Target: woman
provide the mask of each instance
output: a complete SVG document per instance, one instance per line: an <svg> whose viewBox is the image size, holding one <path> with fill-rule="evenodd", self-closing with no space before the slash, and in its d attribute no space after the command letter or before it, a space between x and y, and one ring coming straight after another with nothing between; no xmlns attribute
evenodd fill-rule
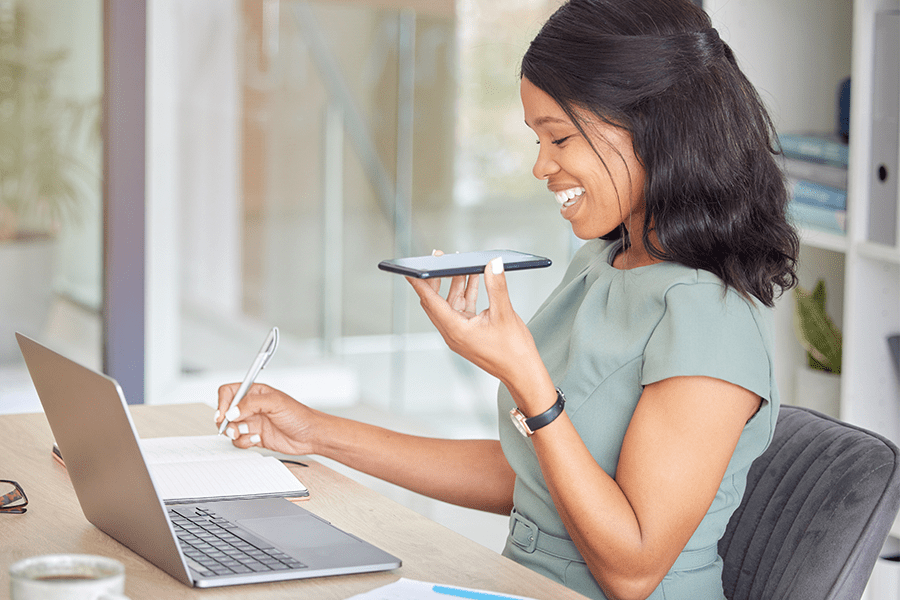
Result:
<svg viewBox="0 0 900 600"><path fill-rule="evenodd" d="M794 284L798 238L784 217L787 199L783 179L773 157L771 124L759 99L704 13L687 0L570 0L555 13L532 42L521 64L521 95L526 124L536 133L539 150L533 172L560 201L560 212L584 243L559 284L526 327L510 305L502 262L494 261L483 273L490 307L475 314L479 277L453 278L445 300L436 281L411 280L423 307L450 347L501 381L498 404L501 413L499 441L423 439L321 414L266 386L255 386L234 414L236 446L254 445L294 454L320 454L405 487L448 502L511 515L511 530L504 554L592 598L724 598L716 545L744 491L747 469L771 440L778 410L772 358L771 308L776 295ZM237 385L220 388L219 409L226 409Z"/></svg>

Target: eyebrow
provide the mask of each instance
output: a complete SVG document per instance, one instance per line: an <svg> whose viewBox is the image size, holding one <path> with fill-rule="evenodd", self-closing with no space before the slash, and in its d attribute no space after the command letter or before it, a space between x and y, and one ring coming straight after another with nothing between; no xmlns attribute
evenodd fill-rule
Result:
<svg viewBox="0 0 900 600"><path fill-rule="evenodd" d="M569 120L556 117L548 116L541 116L536 119L533 125L533 127L538 127L543 125L550 124L571 124ZM527 121L525 123L530 127L532 127Z"/></svg>

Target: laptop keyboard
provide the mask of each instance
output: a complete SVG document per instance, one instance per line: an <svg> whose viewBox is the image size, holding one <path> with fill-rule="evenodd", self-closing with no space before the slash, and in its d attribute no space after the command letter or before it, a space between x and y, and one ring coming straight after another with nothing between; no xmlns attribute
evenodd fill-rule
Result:
<svg viewBox="0 0 900 600"><path fill-rule="evenodd" d="M306 567L302 563L259 539L246 533L233 523L204 508L195 506L187 507L169 507L169 515L180 543L183 554L187 557L191 567L203 577L295 569Z"/></svg>

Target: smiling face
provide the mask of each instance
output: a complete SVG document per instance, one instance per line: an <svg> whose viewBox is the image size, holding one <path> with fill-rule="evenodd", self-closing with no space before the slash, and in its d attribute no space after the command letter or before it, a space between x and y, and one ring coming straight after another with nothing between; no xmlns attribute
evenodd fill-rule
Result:
<svg viewBox="0 0 900 600"><path fill-rule="evenodd" d="M589 113L584 114L583 126L590 136L594 149L565 112L550 96L523 77L520 89L526 124L537 134L540 148L533 170L535 178L547 181L548 189L555 194L563 217L570 222L577 237L587 240L606 235L624 222L629 232L634 232L630 254L643 254L640 240L644 219L643 191L644 170L634 152L631 136L626 131L601 121Z"/></svg>

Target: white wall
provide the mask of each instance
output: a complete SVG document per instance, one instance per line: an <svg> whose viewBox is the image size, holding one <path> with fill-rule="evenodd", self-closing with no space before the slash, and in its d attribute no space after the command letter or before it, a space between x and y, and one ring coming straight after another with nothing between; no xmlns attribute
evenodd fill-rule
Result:
<svg viewBox="0 0 900 600"><path fill-rule="evenodd" d="M239 166L239 70L240 34L239 15L235 3L216 0L149 0L148 5L148 69L147 286L147 306L146 398L152 403L169 392L181 376L181 302L204 307L209 311L233 316L239 313L241 272Z"/></svg>
<svg viewBox="0 0 900 600"><path fill-rule="evenodd" d="M837 93L840 81L850 75L852 18L852 1L846 0L704 0L704 8L710 15L721 36L733 49L741 67L760 92L770 111L780 131L830 131L836 128Z"/></svg>

